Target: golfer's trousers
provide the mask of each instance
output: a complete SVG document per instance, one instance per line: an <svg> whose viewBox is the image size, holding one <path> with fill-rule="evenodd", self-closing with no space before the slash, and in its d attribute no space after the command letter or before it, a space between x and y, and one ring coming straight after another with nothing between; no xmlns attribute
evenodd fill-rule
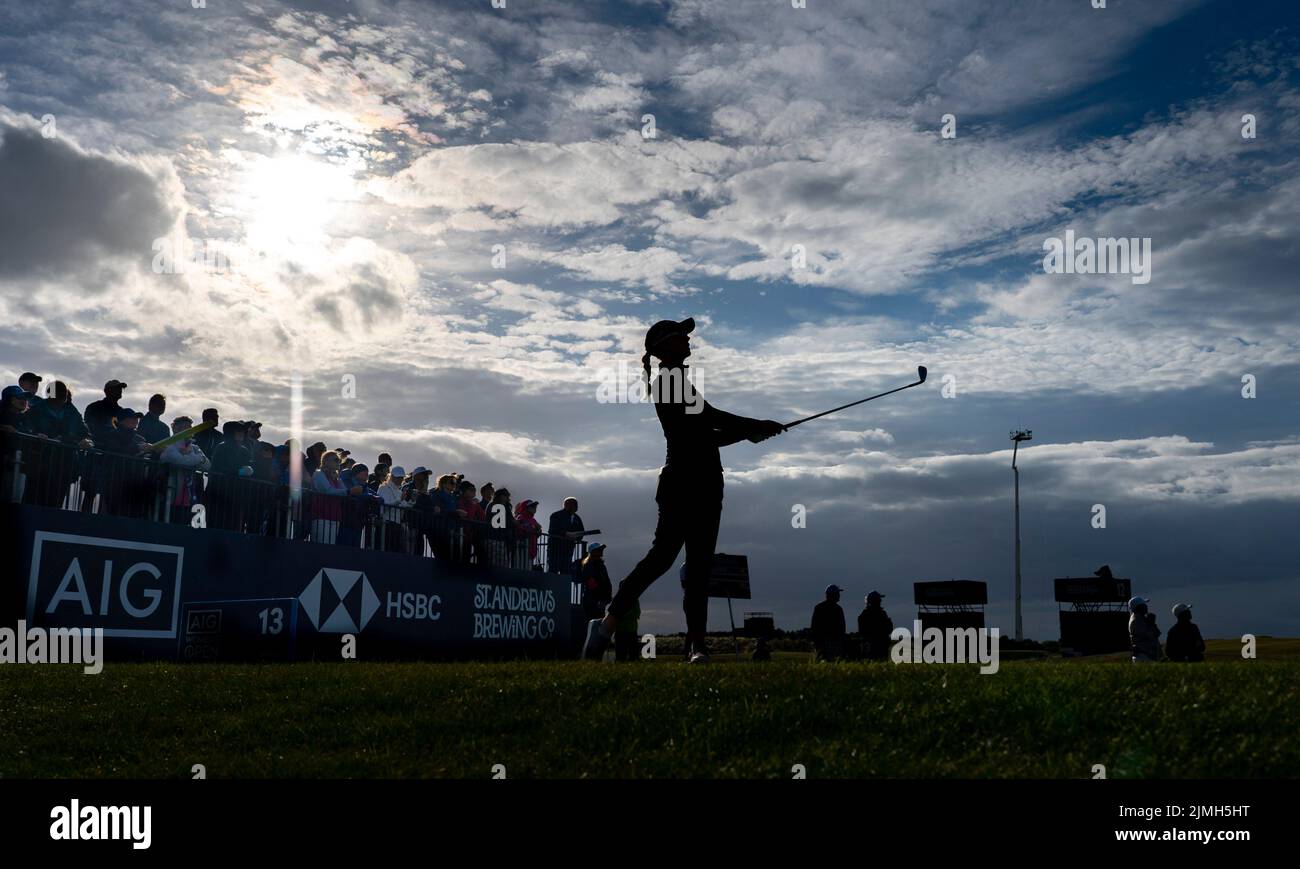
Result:
<svg viewBox="0 0 1300 869"><path fill-rule="evenodd" d="M656 495L658 518L651 549L620 584L607 611L618 619L625 615L648 587L671 568L685 545L686 563L683 585L683 601L688 633L703 635L706 629L708 602L708 584L719 527L722 505L722 487L720 478L715 485L701 485L699 476L687 483L676 484L671 473L665 470Z"/></svg>

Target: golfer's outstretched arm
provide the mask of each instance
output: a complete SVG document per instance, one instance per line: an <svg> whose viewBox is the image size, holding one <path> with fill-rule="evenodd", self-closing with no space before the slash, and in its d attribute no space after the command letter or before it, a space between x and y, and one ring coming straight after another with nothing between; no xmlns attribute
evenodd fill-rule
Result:
<svg viewBox="0 0 1300 869"><path fill-rule="evenodd" d="M774 423L735 415L716 409L705 401L703 414L705 423L714 431L717 446L731 445L740 441L766 437L777 432L770 430Z"/></svg>

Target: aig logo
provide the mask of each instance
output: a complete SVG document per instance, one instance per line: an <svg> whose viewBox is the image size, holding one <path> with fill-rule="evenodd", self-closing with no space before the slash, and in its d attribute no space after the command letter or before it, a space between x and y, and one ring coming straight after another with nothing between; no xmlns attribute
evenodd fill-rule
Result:
<svg viewBox="0 0 1300 869"><path fill-rule="evenodd" d="M46 627L103 628L105 636L152 638L176 638L183 562L183 547L47 532L35 532L27 607L27 623Z"/></svg>

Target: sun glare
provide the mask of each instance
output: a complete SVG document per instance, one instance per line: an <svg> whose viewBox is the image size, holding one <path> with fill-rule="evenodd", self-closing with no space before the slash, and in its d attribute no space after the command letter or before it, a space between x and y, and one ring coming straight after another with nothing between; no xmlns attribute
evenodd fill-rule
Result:
<svg viewBox="0 0 1300 869"><path fill-rule="evenodd" d="M293 260L302 260L322 252L330 239L329 227L345 204L355 199L359 191L351 169L303 154L260 158L244 167L238 190L231 203L232 209L243 222L249 248L259 254Z"/></svg>

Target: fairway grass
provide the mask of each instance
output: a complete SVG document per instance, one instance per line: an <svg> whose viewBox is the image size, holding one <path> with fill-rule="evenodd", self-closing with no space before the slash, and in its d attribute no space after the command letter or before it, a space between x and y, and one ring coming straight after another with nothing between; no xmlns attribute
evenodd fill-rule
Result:
<svg viewBox="0 0 1300 869"><path fill-rule="evenodd" d="M424 663L304 663L288 665L109 664L101 675L89 677L73 666L7 666L0 669L0 778L88 777L189 778L194 764L203 764L209 778L375 778L410 777L489 778L498 763L510 778L789 778L796 763L811 777L1092 777L1093 764L1104 764L1109 778L1300 777L1300 661L1267 658L1261 645L1261 661L1222 660L1191 666L1050 660L1004 662L999 673L981 677L975 667L860 663L817 665L797 656L768 664L693 667L667 661L614 666L580 662Z"/></svg>

